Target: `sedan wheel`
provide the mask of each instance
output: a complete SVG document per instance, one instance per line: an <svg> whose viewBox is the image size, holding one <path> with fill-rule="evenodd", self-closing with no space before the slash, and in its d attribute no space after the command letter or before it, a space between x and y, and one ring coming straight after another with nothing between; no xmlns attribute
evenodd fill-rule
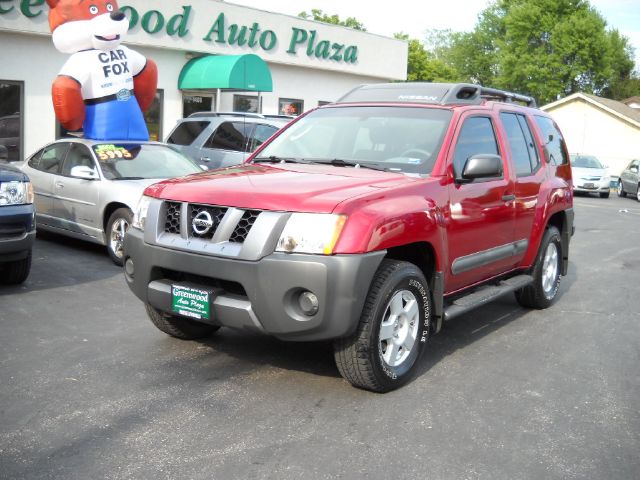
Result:
<svg viewBox="0 0 640 480"><path fill-rule="evenodd" d="M108 221L106 232L107 248L110 256L116 265L122 266L124 253L123 249L124 245L124 237L132 221L133 214L128 208L120 208L113 212Z"/></svg>
<svg viewBox="0 0 640 480"><path fill-rule="evenodd" d="M623 184L621 180L619 178L617 185L617 193L619 197L624 197L626 196L626 192L624 190Z"/></svg>

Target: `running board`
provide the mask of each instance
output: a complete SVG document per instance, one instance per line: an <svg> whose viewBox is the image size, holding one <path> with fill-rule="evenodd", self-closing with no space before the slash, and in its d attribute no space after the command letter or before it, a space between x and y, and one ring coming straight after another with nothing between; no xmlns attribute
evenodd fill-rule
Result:
<svg viewBox="0 0 640 480"><path fill-rule="evenodd" d="M445 307L444 312L444 320L447 321L492 301L508 293L513 292L530 284L533 282L533 277L529 275L519 275L502 281L497 285L483 286L469 294L455 300L452 304Z"/></svg>

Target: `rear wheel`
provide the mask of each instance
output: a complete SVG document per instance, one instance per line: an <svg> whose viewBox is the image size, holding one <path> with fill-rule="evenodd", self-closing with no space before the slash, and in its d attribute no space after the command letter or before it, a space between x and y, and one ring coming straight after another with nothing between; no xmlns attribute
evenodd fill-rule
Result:
<svg viewBox="0 0 640 480"><path fill-rule="evenodd" d="M106 233L107 248L112 261L119 266L123 266L123 255L124 237L132 221L133 213L127 208L119 208L112 213L107 223Z"/></svg>
<svg viewBox="0 0 640 480"><path fill-rule="evenodd" d="M617 195L620 197L625 197L626 195L622 181L619 178L617 185Z"/></svg>
<svg viewBox="0 0 640 480"><path fill-rule="evenodd" d="M334 344L334 354L336 363L341 375L354 386L376 392L384 392L396 389L409 381L415 372L418 361L423 351L429 334L431 302L427 281L421 271L414 265L407 262L391 260L384 260L373 279L357 329L351 336L336 340Z"/></svg>
<svg viewBox="0 0 640 480"><path fill-rule="evenodd" d="M562 256L561 236L557 228L553 226L549 226L546 230L541 243L538 255L533 271L533 275L534 279L533 283L515 292L516 299L522 306L530 308L543 309L549 307L553 302L557 295L561 276L560 275Z"/></svg>
<svg viewBox="0 0 640 480"><path fill-rule="evenodd" d="M27 257L23 259L5 263L1 268L5 270L4 274L0 276L0 283L9 284L19 284L24 282L27 278L29 274L32 261L32 251L29 250Z"/></svg>
<svg viewBox="0 0 640 480"><path fill-rule="evenodd" d="M637 191L636 196L637 199L640 203L640 183L637 187Z"/></svg>
<svg viewBox="0 0 640 480"><path fill-rule="evenodd" d="M151 321L158 329L167 334L174 337L185 340L197 339L207 337L219 330L220 326L209 325L192 320L168 314L160 311L148 304L144 304L148 316Z"/></svg>

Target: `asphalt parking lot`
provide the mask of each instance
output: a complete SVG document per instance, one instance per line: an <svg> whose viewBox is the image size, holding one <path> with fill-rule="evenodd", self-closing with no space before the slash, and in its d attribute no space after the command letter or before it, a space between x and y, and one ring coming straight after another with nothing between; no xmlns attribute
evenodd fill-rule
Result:
<svg viewBox="0 0 640 480"><path fill-rule="evenodd" d="M261 336L225 330L204 342L182 342L160 333L147 319L141 303L128 291L120 270L112 264L104 248L54 235L40 235L36 242L32 272L24 286L0 289L0 479L298 479L305 478L482 479L638 479L640 466L640 202L613 197L576 197L576 231L572 244L570 274L562 280L558 302L547 311L525 311L510 296L449 323L431 342L417 379L400 390L382 395L356 390L339 376L328 344L290 344Z"/></svg>

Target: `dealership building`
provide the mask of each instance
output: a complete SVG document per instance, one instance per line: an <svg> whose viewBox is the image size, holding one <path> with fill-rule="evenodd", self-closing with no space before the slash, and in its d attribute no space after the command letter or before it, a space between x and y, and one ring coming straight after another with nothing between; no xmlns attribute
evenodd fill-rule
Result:
<svg viewBox="0 0 640 480"><path fill-rule="evenodd" d="M178 120L195 111L240 111L260 113L297 115L316 106L332 102L357 85L406 79L407 42L369 33L213 0L189 0L182 2L163 0L130 0L118 3L129 19L130 29L123 43L157 62L159 73L157 98L146 118L152 138L163 140ZM63 134L55 119L51 97L51 84L70 55L57 52L52 42L48 20L49 8L44 0L0 0L0 142L9 148L11 160L21 159Z"/></svg>

